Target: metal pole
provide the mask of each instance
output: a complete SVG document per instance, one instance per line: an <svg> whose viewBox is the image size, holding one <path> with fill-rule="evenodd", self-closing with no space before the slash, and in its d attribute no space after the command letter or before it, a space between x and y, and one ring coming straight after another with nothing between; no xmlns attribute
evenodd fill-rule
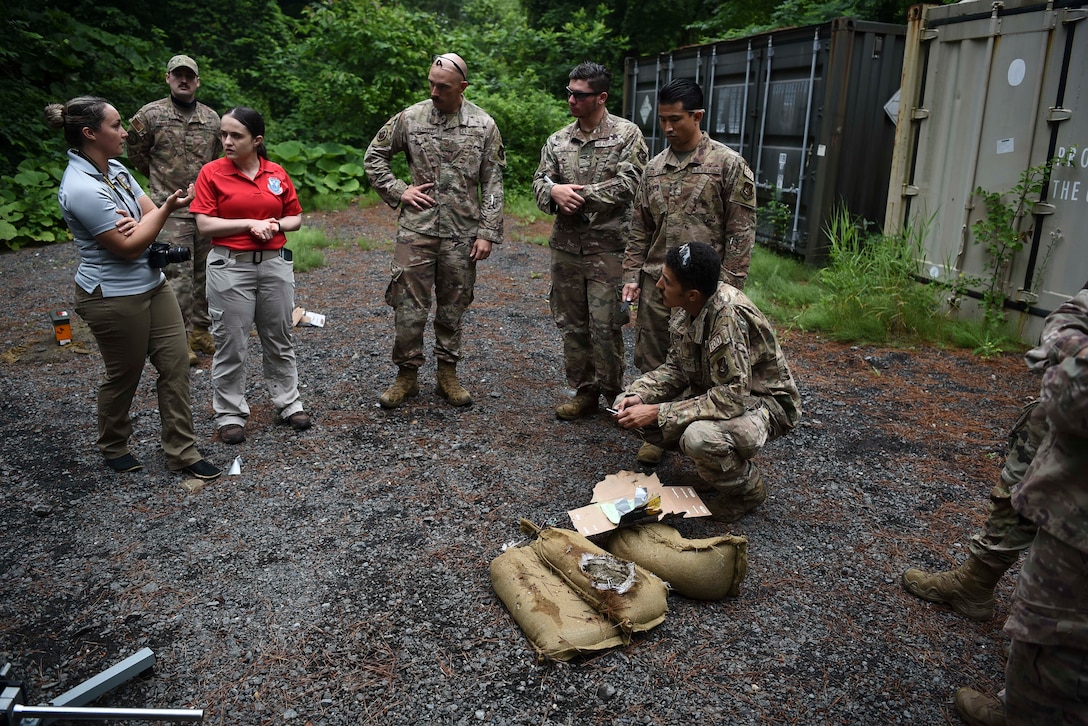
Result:
<svg viewBox="0 0 1088 726"><path fill-rule="evenodd" d="M761 114L761 121L758 146L757 149L757 160L755 174L757 187L760 179L765 131L766 122L768 111L770 82L772 67L772 61L774 53L773 48L773 39L768 36L768 43L766 67L766 76L763 101L763 108Z"/></svg>
<svg viewBox="0 0 1088 726"><path fill-rule="evenodd" d="M749 39L747 47L747 54L745 68L745 75L742 108L742 115L740 131L740 147L738 151L743 157L744 151L749 94L750 90L750 76L754 55L752 48L751 40Z"/></svg>
<svg viewBox="0 0 1088 726"><path fill-rule="evenodd" d="M131 720L193 722L203 722L204 710L178 709L71 707L34 706L14 705L10 715L14 717L13 725L28 726L38 720L23 721L23 717L38 717L53 720L57 719L80 720Z"/></svg>
<svg viewBox="0 0 1088 726"><path fill-rule="evenodd" d="M814 82L817 56L820 48L819 33L818 28L814 35L813 50L811 63L807 104L806 109L804 130L802 138L800 166L799 170L790 244L791 251L795 251L798 238L798 222L804 182L805 168L807 156L807 148L814 91Z"/></svg>

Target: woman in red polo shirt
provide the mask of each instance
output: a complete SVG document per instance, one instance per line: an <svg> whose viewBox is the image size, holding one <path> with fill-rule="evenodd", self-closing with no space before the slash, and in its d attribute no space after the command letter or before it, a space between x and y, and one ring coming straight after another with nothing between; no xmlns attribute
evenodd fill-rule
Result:
<svg viewBox="0 0 1088 726"><path fill-rule="evenodd" d="M221 440L231 445L245 441L244 427L250 411L245 398L245 366L250 328L255 324L263 350L263 369L268 389L281 421L300 431L312 425L299 397L296 358L290 333L294 296L293 262L284 232L300 229L302 212L294 186L283 168L268 160L263 138L266 122L254 108L236 107L222 115L221 135L225 156L204 166L197 177L195 197L190 207L201 235L212 238L212 248L207 261L207 297L216 349L212 365L213 405Z"/></svg>

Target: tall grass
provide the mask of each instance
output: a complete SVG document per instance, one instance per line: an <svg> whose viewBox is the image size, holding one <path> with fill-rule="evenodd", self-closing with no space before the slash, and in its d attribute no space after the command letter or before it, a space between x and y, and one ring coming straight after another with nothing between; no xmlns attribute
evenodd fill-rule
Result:
<svg viewBox="0 0 1088 726"><path fill-rule="evenodd" d="M322 229L304 226L300 230L286 233L289 248L293 254L295 272L306 272L324 265L323 250L337 243L333 240L327 237Z"/></svg>

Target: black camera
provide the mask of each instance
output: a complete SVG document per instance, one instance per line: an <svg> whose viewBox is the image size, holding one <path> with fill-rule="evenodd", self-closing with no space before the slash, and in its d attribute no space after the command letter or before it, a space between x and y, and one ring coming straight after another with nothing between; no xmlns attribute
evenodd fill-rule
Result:
<svg viewBox="0 0 1088 726"><path fill-rule="evenodd" d="M162 268L172 263L183 262L187 261L191 259L191 251L185 247L177 246L171 247L168 243L153 242L149 248L148 262L151 268L157 269Z"/></svg>

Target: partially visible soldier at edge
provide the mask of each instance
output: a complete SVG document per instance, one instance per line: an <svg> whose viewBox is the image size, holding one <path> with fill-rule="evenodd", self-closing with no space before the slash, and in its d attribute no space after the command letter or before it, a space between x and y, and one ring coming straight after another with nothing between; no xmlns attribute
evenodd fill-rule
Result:
<svg viewBox="0 0 1088 726"><path fill-rule="evenodd" d="M610 405L623 387L623 373L626 366L622 329L631 317L621 299L623 255L635 193L649 154L639 126L606 110L612 74L601 64L585 61L568 73L567 102L574 121L547 138L532 184L540 210L556 215L549 241L551 252L550 306L554 321L561 332L567 381L575 390L574 398L556 407L557 418L570 421L596 411L602 393Z"/></svg>
<svg viewBox="0 0 1088 726"><path fill-rule="evenodd" d="M634 364L645 374L665 362L669 344L669 313L656 286L668 249L693 241L709 243L721 257L721 280L742 291L747 277L756 231L756 193L754 176L743 158L727 146L711 139L699 126L705 112L702 88L688 79L675 79L661 88L658 95L658 120L669 145L647 164L636 198L634 216L625 253L623 299L638 302ZM647 441L638 451L638 460L645 465L659 464L664 451Z"/></svg>
<svg viewBox="0 0 1088 726"><path fill-rule="evenodd" d="M127 158L138 170L149 178L149 194L156 204L160 204L177 188L186 188L194 182L202 166L221 156L220 118L213 109L196 101L196 92L201 87L197 62L187 55L175 55L166 66L166 82L170 90L169 97L144 105L128 122L131 130L127 142ZM171 214L156 241L190 249L190 261L168 264L163 270L179 302L188 333L190 366L199 362L196 352L214 354L214 343L211 336L206 291L206 262L211 242L197 233L194 215L185 206Z"/></svg>
<svg viewBox="0 0 1088 726"><path fill-rule="evenodd" d="M1037 525L1037 533L1019 573L1016 591L1003 631L1011 640L1005 672L1004 702L969 688L958 689L955 700L958 713L970 724L1088 724L1088 572L1088 282L1080 292L1048 316L1040 344L1026 355L1031 369L1044 371L1038 407L1046 421L1046 434L1022 480L1012 492L1012 503L1019 515Z"/></svg>
<svg viewBox="0 0 1088 726"><path fill-rule="evenodd" d="M477 263L488 258L494 245L503 242L503 177L505 154L501 136L492 117L462 96L468 85L466 63L458 54L446 53L432 58L428 78L431 98L413 105L393 116L370 142L363 161L371 185L387 204L399 210L397 239L385 301L395 310L395 339L391 358L398 368L396 380L379 396L382 407L393 408L419 393L418 370L424 361L423 336L433 293L437 301L434 351L438 364L436 393L454 406L470 405L473 399L457 378L457 366L462 357L462 316L473 300ZM404 152L412 180L408 184L391 172L392 157Z"/></svg>

